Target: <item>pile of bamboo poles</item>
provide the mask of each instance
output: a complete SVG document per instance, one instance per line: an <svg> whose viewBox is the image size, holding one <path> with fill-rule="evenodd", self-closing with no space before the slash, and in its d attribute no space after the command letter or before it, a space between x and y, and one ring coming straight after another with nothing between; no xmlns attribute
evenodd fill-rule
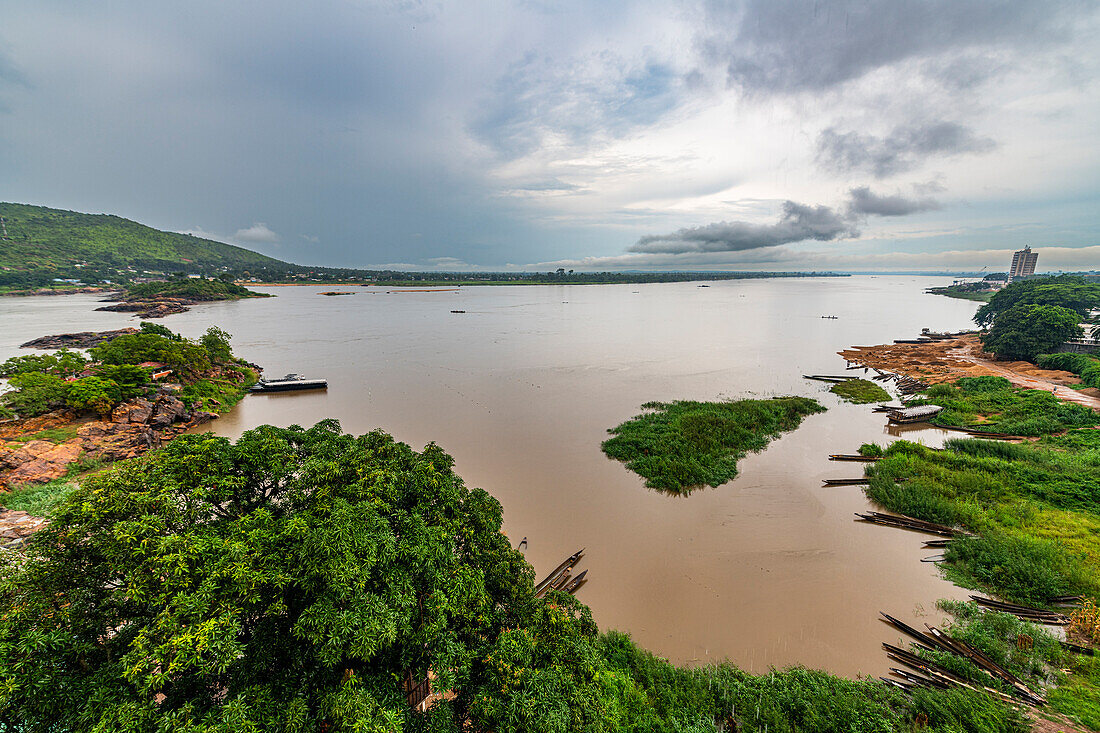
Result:
<svg viewBox="0 0 1100 733"><path fill-rule="evenodd" d="M1063 614L1036 608L1009 603L976 595L970 595L971 600L981 606L997 611L1010 614L1027 621L1047 625L1067 626L1070 622L1069 617Z"/></svg>
<svg viewBox="0 0 1100 733"><path fill-rule="evenodd" d="M886 643L882 644L889 658L918 673L891 667L892 673L905 682L882 678L889 683L907 690L918 686L939 688L962 687L988 693L1010 704L1022 703L1035 707L1045 706L1045 699L1032 691L1017 677L1003 668L979 650L964 641L953 638L939 629L926 624L929 633L923 632L882 611L883 621L915 640L914 646L923 651L940 651L967 659L993 679L1002 682L1009 689L1009 694L989 686L965 680L943 667L911 651Z"/></svg>

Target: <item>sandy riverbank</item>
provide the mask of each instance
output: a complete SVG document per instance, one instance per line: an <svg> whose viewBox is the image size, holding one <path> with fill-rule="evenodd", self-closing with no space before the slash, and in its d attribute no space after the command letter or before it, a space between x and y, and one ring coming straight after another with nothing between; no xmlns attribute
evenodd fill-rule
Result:
<svg viewBox="0 0 1100 733"><path fill-rule="evenodd" d="M978 335L965 335L954 339L917 344L890 344L874 346L857 346L838 352L847 361L881 370L909 376L929 384L952 382L962 377L993 376L1005 377L1018 386L1050 391L1060 398L1100 410L1100 389L1071 389L1070 385L1080 384L1080 379L1070 372L1042 369L1031 363L1022 361L996 361L992 355L983 352Z"/></svg>

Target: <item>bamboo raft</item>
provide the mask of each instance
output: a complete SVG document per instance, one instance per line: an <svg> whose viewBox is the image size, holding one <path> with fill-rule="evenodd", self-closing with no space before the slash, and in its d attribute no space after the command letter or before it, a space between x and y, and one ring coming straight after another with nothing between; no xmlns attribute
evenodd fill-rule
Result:
<svg viewBox="0 0 1100 733"><path fill-rule="evenodd" d="M1045 704L1045 699L1035 694L1017 677L1003 668L979 650L964 641L954 638L939 629L926 624L927 634L884 612L880 612L885 622L915 640L917 647L927 651L943 651L969 660L992 678L1007 684L1015 698L1037 708ZM929 681L933 686L962 686L986 691L1010 702L1016 701L998 690L982 685L973 688L973 684L960 679L943 667L912 652L890 644L883 643L889 657L926 675L923 679L906 672L900 676L910 684L926 686Z"/></svg>
<svg viewBox="0 0 1100 733"><path fill-rule="evenodd" d="M855 454L829 454L829 460L836 461L872 462L880 460L881 456L866 456Z"/></svg>
<svg viewBox="0 0 1100 733"><path fill-rule="evenodd" d="M864 513L854 513L859 519L870 523L928 533L950 538L960 536L965 534L945 525L939 524L902 515L888 514L872 511Z"/></svg>
<svg viewBox="0 0 1100 733"><path fill-rule="evenodd" d="M1070 621L1069 617L1063 614L1036 608L1009 603L971 594L969 598L979 605L989 609L1013 615L1021 619L1045 625L1064 626L1069 625Z"/></svg>

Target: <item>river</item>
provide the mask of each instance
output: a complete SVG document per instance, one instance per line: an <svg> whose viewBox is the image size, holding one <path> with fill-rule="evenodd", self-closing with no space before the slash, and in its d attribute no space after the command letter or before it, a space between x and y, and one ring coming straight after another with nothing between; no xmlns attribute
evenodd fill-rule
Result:
<svg viewBox="0 0 1100 733"><path fill-rule="evenodd" d="M870 507L859 486L823 488L821 478L860 476L860 465L828 462L827 453L854 452L863 441L892 441L882 414L838 401L822 383L802 380L803 373L839 373L845 365L835 351L915 336L923 326L938 330L966 328L977 304L923 293L946 279L906 276L855 277L601 286L489 286L430 292L351 287L352 296L320 297L323 287L268 287L278 298L207 304L160 322L193 338L214 323L232 334L235 353L264 367L269 377L294 372L329 379L328 392L251 396L208 428L230 438L263 423L308 425L330 416L356 434L380 427L417 448L433 440L455 457L458 474L501 500L509 538L528 538L527 558L542 573L582 546L589 581L578 594L602 628L628 631L639 644L676 663L705 664L727 659L754 672L798 663L844 675L883 674L889 666L879 644L898 635L877 620L880 609L914 622L939 622L935 599L966 596L920 559L936 552L921 549L922 535L853 521L853 512ZM638 413L642 403L654 400L735 398L786 394L814 396L829 408L743 462L735 481L678 498L644 488L642 480L599 451L607 429ZM126 314L94 312L96 296L0 298L0 359L19 353L18 343L46 334L122 327L134 323ZM946 432L924 428L904 433L907 438L939 446Z"/></svg>

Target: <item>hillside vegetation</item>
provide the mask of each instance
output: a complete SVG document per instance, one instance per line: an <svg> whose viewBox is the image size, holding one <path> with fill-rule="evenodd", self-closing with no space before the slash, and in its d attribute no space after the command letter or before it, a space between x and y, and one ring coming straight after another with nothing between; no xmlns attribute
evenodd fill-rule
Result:
<svg viewBox="0 0 1100 733"><path fill-rule="evenodd" d="M139 270L174 271L185 269L198 272L221 268L258 268L286 265L280 261L240 247L188 235L161 231L118 216L102 214L89 214L14 203L0 203L0 210L9 238L0 241L0 267L21 271L30 269L57 270L68 276L77 264L90 271L131 267Z"/></svg>

